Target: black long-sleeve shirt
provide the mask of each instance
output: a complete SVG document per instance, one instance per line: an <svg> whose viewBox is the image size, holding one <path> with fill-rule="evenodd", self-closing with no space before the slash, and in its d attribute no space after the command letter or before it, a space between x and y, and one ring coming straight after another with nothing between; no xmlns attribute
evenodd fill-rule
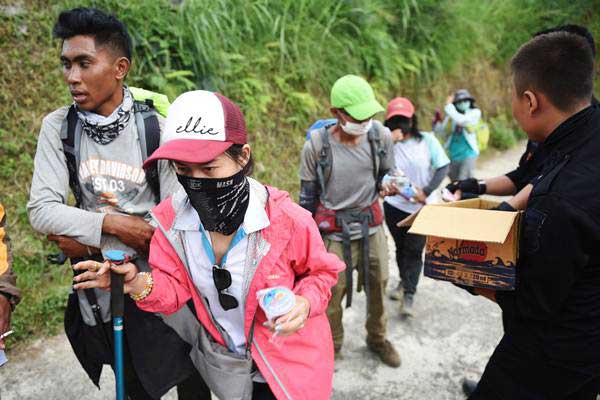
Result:
<svg viewBox="0 0 600 400"><path fill-rule="evenodd" d="M497 292L497 300L510 324L510 334L520 343L538 348L552 360L565 364L577 369L600 369L600 123L600 108L588 107L566 121L553 132L542 145L547 155L540 174L534 181L534 186L524 217L519 260L517 266L517 289L513 292Z"/></svg>
<svg viewBox="0 0 600 400"><path fill-rule="evenodd" d="M518 167L514 170L506 174L506 175L513 183L517 189L516 192L518 192L531 182L540 171L544 163L546 157L546 153L541 144L530 140L527 144L525 151L519 161Z"/></svg>

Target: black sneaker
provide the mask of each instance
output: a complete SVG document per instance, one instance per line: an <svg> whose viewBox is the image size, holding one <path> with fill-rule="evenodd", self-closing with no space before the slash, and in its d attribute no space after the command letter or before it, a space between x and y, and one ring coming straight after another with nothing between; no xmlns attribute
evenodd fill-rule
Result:
<svg viewBox="0 0 600 400"><path fill-rule="evenodd" d="M478 382L476 381L465 378L462 383L462 388L463 392L467 397L473 394L477 388Z"/></svg>

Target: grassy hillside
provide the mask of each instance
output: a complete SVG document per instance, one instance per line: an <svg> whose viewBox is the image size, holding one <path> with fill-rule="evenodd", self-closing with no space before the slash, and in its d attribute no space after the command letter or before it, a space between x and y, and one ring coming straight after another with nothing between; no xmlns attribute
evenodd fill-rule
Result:
<svg viewBox="0 0 600 400"><path fill-rule="evenodd" d="M298 188L297 169L305 129L314 120L328 115L327 93L337 77L350 73L360 74L370 80L383 104L396 94L413 98L425 129L435 108L440 108L449 92L464 86L473 92L492 127L492 143L500 148L515 143L515 130L509 115L509 84L505 66L512 53L535 31L561 23L571 22L588 24L598 39L600 35L599 1L565 0L386 0L202 0L194 1L142 0L56 1L3 1L0 8L0 177L2 184L0 198L7 206L16 267L25 297L14 318L15 340L57 332L71 274L67 267L48 266L44 259L52 249L29 228L25 209L37 136L42 116L69 101L68 93L61 79L59 44L51 38L52 25L60 10L82 4L93 5L113 12L127 23L135 43L134 68L128 83L168 94L172 99L180 92L194 88L206 88L220 91L239 102L246 114L257 161L257 178L296 193Z"/></svg>

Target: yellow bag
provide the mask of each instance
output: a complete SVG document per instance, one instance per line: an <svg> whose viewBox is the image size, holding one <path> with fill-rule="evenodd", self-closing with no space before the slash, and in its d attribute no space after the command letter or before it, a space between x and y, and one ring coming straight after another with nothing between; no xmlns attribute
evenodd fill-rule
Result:
<svg viewBox="0 0 600 400"><path fill-rule="evenodd" d="M135 100L143 102L148 99L152 100L154 107L158 113L164 117L166 117L170 103L166 95L140 88L132 87L128 87L133 96Z"/></svg>
<svg viewBox="0 0 600 400"><path fill-rule="evenodd" d="M481 118L477 124L472 124L465 126L469 133L474 133L476 134L478 146L480 151L486 150L489 144L490 132L489 127Z"/></svg>

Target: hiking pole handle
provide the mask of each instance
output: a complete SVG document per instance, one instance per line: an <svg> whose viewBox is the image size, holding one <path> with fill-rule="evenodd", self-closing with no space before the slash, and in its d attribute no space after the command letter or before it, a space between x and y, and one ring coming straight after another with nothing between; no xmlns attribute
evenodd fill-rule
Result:
<svg viewBox="0 0 600 400"><path fill-rule="evenodd" d="M117 317L122 319L124 314L124 276L111 270L110 274L111 278L111 314L113 319ZM124 252L115 250L108 250L105 255L107 261L116 266L122 265L130 261L131 257L125 254Z"/></svg>
<svg viewBox="0 0 600 400"><path fill-rule="evenodd" d="M122 318L124 313L124 279L123 275L110 271L111 277L111 314L113 318L118 317Z"/></svg>
<svg viewBox="0 0 600 400"><path fill-rule="evenodd" d="M122 318L124 314L124 276L111 270L111 314L113 318L118 317ZM122 265L130 261L130 257L123 252L111 250L106 253L107 260L112 264L116 266Z"/></svg>

